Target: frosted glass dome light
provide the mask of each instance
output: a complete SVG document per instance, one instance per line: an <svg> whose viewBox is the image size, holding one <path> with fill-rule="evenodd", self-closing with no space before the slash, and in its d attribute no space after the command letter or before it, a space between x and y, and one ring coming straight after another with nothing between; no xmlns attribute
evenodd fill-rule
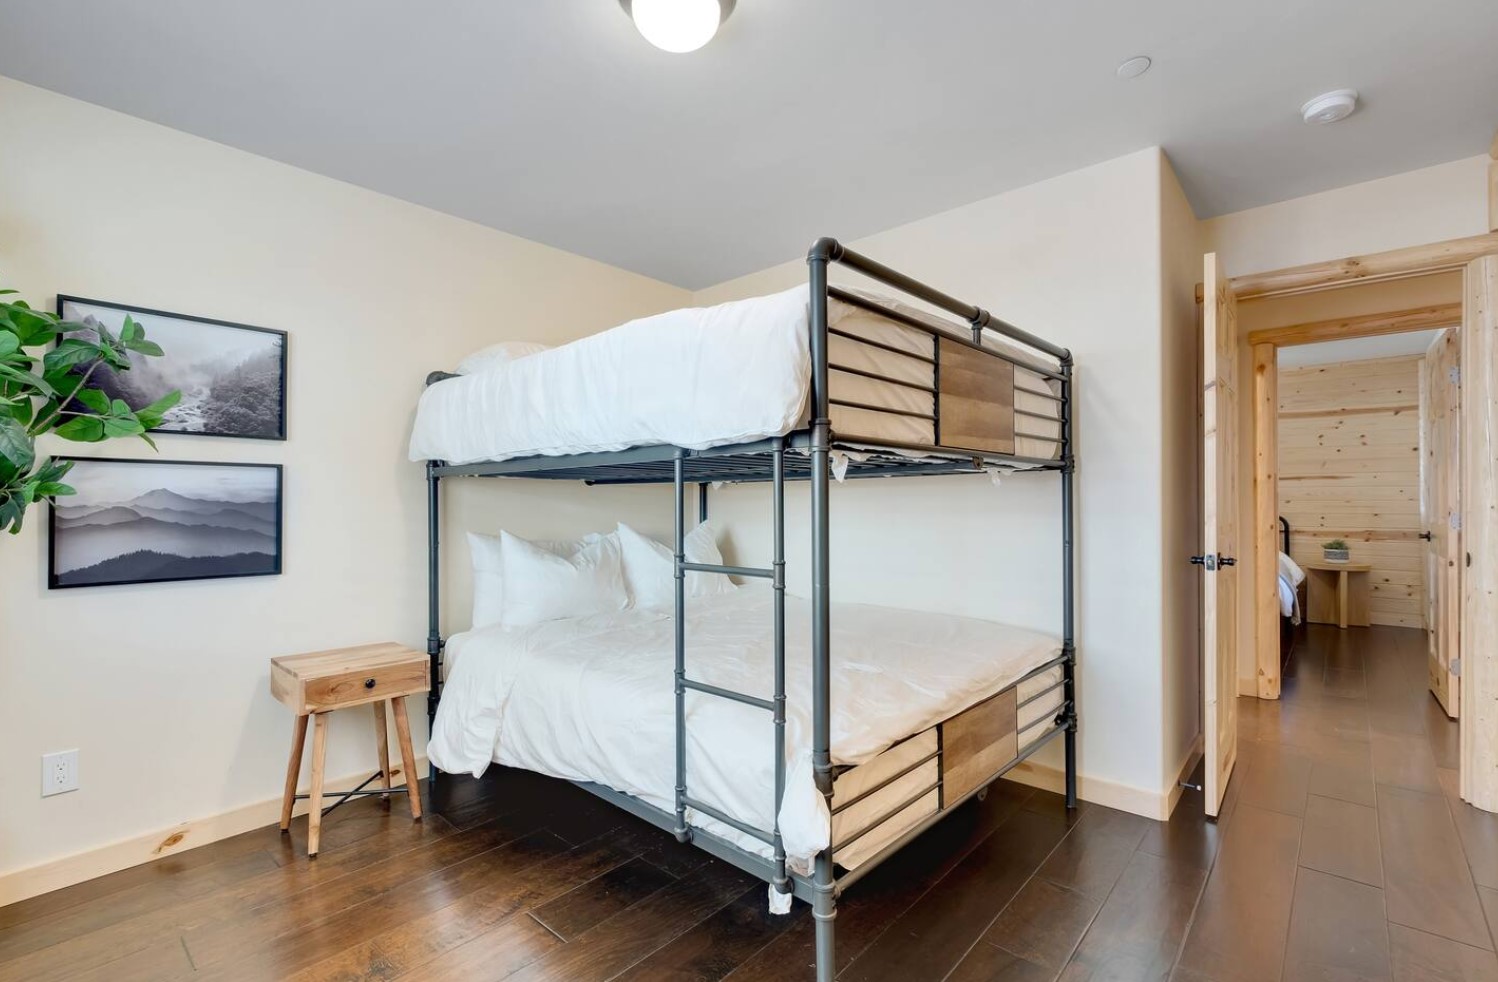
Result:
<svg viewBox="0 0 1498 982"><path fill-rule="evenodd" d="M722 22L726 20L734 5L733 0L621 0L621 4L631 17L639 33L654 46L671 53L684 53L700 49L713 38Z"/></svg>

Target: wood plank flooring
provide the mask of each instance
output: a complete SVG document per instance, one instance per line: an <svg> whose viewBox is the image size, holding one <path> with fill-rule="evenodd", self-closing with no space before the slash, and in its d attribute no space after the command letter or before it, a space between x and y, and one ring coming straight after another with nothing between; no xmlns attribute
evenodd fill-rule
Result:
<svg viewBox="0 0 1498 982"><path fill-rule="evenodd" d="M1184 982L1339 980L1498 980L1498 817L1463 805L1455 794L1453 729L1424 688L1424 637L1414 630L1313 628L1285 680L1283 701L1241 700L1241 758L1219 823L1204 821L1199 794L1188 791L1168 824L1089 805L1069 815L1056 796L1005 782L959 811L849 891L837 917L839 978L864 982L1028 982L1174 979ZM285 837L272 827L0 909L0 980L372 979L439 980L721 980L753 982L812 979L812 924L804 904L783 918L767 914L764 885L565 783L496 768L481 781L453 777L425 790L426 819L413 824L402 807L364 798L329 815L318 860L306 860L304 819Z"/></svg>

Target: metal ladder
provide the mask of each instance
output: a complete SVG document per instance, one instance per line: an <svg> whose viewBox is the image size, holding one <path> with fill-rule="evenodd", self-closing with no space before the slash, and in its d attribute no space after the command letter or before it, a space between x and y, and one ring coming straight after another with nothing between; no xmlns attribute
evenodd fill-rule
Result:
<svg viewBox="0 0 1498 982"><path fill-rule="evenodd" d="M676 727L675 836L682 843L692 839L685 812L689 808L771 845L775 873L771 883L778 892L788 895L793 889L786 870L786 858L779 822L785 784L785 548L784 521L785 447L783 438L775 438L772 451L773 558L771 567L748 567L688 562L685 557L686 499L685 450L678 450L674 459L675 519L674 531L675 601L675 652L674 679ZM685 694L690 690L752 706L771 712L774 724L775 795L773 828L768 832L735 818L687 794ZM685 626L686 579L688 572L770 579L773 591L774 691L769 699L716 686L687 677Z"/></svg>

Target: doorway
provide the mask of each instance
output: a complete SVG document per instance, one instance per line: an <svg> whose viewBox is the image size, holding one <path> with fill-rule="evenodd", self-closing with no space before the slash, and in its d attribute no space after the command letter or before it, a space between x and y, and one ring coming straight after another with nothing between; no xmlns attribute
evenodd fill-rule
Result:
<svg viewBox="0 0 1498 982"><path fill-rule="evenodd" d="M1375 564L1355 575L1346 566L1318 572L1317 613L1340 624L1389 617L1436 638L1427 648L1429 684L1444 706L1490 711L1461 687L1484 693L1498 681L1489 651L1498 626L1471 597L1486 596L1494 565L1488 553L1472 548L1493 536L1494 517L1469 505L1494 495L1490 418L1493 411L1492 337L1498 330L1492 297L1498 278L1498 234L1240 278L1226 278L1210 255L1203 286L1204 343L1209 354L1204 375L1205 461L1238 476L1206 482L1204 546L1220 540L1226 523L1242 524L1241 553L1206 564L1209 575L1222 572L1204 592L1204 742L1208 756L1208 815L1226 787L1236 755L1235 717L1224 676L1232 672L1238 694L1278 700L1282 681L1278 560L1284 539L1311 564L1325 561L1306 554L1333 539L1355 537L1367 559L1407 567L1374 583ZM1421 391L1432 379L1439 350L1404 355L1402 401L1370 404L1357 393L1370 386L1369 372L1347 369L1329 405L1305 403L1290 409L1285 468L1314 491L1298 502L1315 518L1285 537L1280 520L1280 351L1284 349L1359 338L1384 338L1416 331L1447 331L1448 352L1480 366L1461 402L1448 400L1444 431L1434 422L1422 433ZM1461 735L1461 797L1490 810L1498 809L1498 756L1478 720ZM1366 455L1356 466L1385 480L1391 470L1378 461L1400 459L1399 489L1364 480L1370 497L1406 498L1397 524L1376 503L1348 498L1356 482L1314 471L1311 460L1320 453L1337 458ZM1427 454L1450 465L1463 457L1478 463L1460 472L1448 465L1445 484L1421 479ZM1456 493L1469 504L1445 525L1460 538L1439 535L1440 495ZM1388 425L1371 435L1359 416L1380 416ZM1297 399L1328 395L1297 380ZM1223 414L1222 391L1232 391L1234 408ZM1220 450L1239 444L1233 467ZM1476 654L1463 667L1459 654L1468 647ZM1445 567L1426 566L1440 556L1451 560ZM1309 590L1300 603L1313 607Z"/></svg>

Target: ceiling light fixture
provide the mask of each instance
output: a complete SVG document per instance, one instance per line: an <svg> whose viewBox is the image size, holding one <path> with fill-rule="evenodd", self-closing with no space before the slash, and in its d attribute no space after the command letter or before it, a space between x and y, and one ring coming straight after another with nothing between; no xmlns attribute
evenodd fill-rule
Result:
<svg viewBox="0 0 1498 982"><path fill-rule="evenodd" d="M1116 68L1117 77L1125 80L1137 78L1149 70L1152 65L1152 60L1147 56L1140 55L1127 59Z"/></svg>
<svg viewBox="0 0 1498 982"><path fill-rule="evenodd" d="M734 9L735 0L620 0L620 4L631 18L640 34L654 46L671 53L687 53L698 49L709 43Z"/></svg>
<svg viewBox="0 0 1498 982"><path fill-rule="evenodd" d="M1309 124L1326 124L1341 120L1352 114L1356 110L1358 95L1353 89L1340 89L1320 95L1306 102L1301 108L1303 120Z"/></svg>

